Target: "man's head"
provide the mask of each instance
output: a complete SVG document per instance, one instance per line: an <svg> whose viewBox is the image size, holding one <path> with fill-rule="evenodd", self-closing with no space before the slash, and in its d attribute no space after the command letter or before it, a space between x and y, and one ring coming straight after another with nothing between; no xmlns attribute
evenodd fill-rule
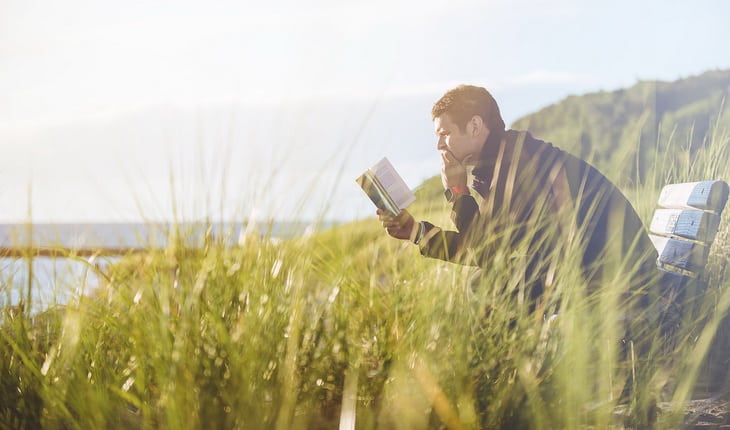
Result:
<svg viewBox="0 0 730 430"><path fill-rule="evenodd" d="M486 89L479 87L467 85L461 85L446 92L434 105L432 109L432 118L438 138L437 148L441 151L448 151L461 163L473 161L477 158L489 134L494 133L501 134L504 130L504 123L501 117L497 103Z"/></svg>
<svg viewBox="0 0 730 430"><path fill-rule="evenodd" d="M434 105L431 112L433 120L444 114L448 114L451 119L464 131L467 123L471 120L474 115L480 116L482 120L490 131L497 133L503 132L505 128L504 122L501 116L499 108L493 96L484 88L470 85L459 85L445 93Z"/></svg>

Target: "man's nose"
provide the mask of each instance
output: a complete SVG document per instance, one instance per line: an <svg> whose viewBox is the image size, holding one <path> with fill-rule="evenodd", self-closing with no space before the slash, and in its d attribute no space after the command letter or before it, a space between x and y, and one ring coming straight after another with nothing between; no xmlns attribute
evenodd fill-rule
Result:
<svg viewBox="0 0 730 430"><path fill-rule="evenodd" d="M444 138L443 137L439 137L439 138L437 141L437 149L439 150L443 150L447 149Z"/></svg>

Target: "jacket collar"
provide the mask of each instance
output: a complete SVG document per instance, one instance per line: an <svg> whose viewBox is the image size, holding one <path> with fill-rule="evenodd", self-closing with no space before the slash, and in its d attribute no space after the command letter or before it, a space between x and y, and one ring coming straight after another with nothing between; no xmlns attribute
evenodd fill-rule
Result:
<svg viewBox="0 0 730 430"><path fill-rule="evenodd" d="M480 156L475 167L475 170L486 166L485 164L493 168L494 161L499 152L500 144L502 139L506 138L509 131L502 131L504 132L494 133L490 132L484 145L481 150Z"/></svg>

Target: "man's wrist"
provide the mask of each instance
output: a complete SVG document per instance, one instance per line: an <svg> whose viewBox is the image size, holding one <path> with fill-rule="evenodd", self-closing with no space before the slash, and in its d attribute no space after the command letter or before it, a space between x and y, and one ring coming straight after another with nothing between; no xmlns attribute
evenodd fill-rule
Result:
<svg viewBox="0 0 730 430"><path fill-rule="evenodd" d="M462 195L469 195L469 189L465 186L458 185L456 186L452 186L447 188L444 192L444 194L448 202L453 203L456 199L458 197Z"/></svg>

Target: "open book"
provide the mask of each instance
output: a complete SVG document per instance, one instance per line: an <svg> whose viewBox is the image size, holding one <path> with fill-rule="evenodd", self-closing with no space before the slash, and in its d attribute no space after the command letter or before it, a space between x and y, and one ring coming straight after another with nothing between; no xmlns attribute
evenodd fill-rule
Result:
<svg viewBox="0 0 730 430"><path fill-rule="evenodd" d="M366 171L355 180L368 196L375 206L395 216L403 209L415 201L415 196L402 178L394 168L387 158L384 158Z"/></svg>

